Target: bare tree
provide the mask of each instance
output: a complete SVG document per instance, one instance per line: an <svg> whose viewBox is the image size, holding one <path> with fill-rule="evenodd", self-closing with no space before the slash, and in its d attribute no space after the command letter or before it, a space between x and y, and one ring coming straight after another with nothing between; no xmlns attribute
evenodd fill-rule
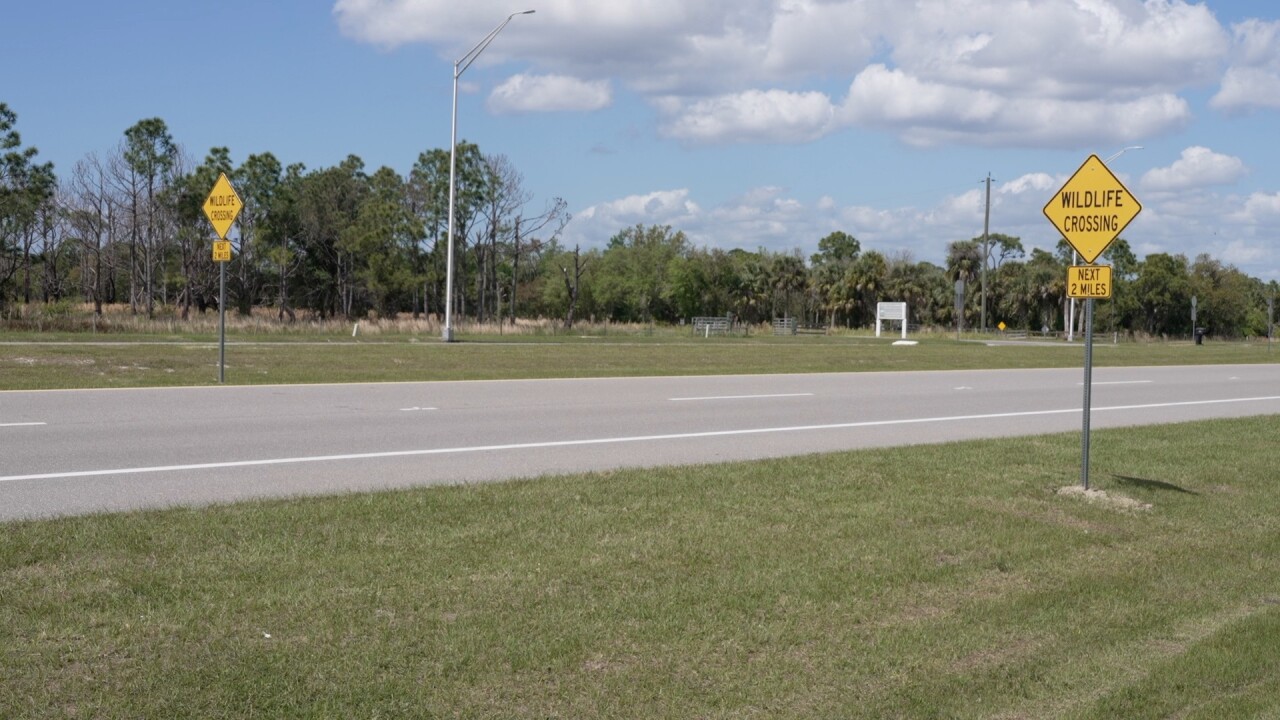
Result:
<svg viewBox="0 0 1280 720"><path fill-rule="evenodd" d="M83 267L82 286L85 296L93 299L95 315L101 316L105 292L106 273L110 259L109 253L116 236L116 203L112 193L110 174L96 154L91 153L75 165L63 198L64 208L71 229L80 246Z"/></svg>
<svg viewBox="0 0 1280 720"><path fill-rule="evenodd" d="M113 202L118 206L119 218L124 224L124 235L128 241L128 288L130 312L136 314L144 304L145 284L143 280L142 217L145 213L143 184L140 175L124 158L124 145L123 140L117 150L108 156L106 167L110 193L114 196Z"/></svg>
<svg viewBox="0 0 1280 720"><path fill-rule="evenodd" d="M39 241L38 252L42 260L43 271L40 282L43 301L47 303L61 299L65 291L64 282L66 278L60 270L59 263L62 258L64 241L69 235L65 213L62 212L62 202L56 191L50 199L42 204L38 212L37 223L39 230Z"/></svg>
<svg viewBox="0 0 1280 720"><path fill-rule="evenodd" d="M181 289L175 301L179 308L180 316L183 320L189 319L193 304L203 313L205 306L206 284L211 291L212 275L212 261L205 262L203 250L207 248L208 224L200 208L204 197L212 186L213 181L207 177L208 172L197 176L193 168L194 160L184 151L180 149L174 153L172 170L177 180L169 190L168 203L175 208L171 231L174 237L182 279Z"/></svg>
<svg viewBox="0 0 1280 720"><path fill-rule="evenodd" d="M560 265L568 298L568 304L565 321L565 328L569 329L573 327L575 317L576 307L578 301L582 275L588 264L588 260L581 258L579 246L575 245L573 253L573 266L572 273L567 265Z"/></svg>
<svg viewBox="0 0 1280 720"><path fill-rule="evenodd" d="M477 266L476 289L477 302L476 311L478 319L485 320L490 311L499 317L502 291L498 278L499 245L515 232L518 209L531 198L531 193L523 188L523 177L506 155L484 155L482 168L485 178L479 211L478 238L474 245Z"/></svg>
<svg viewBox="0 0 1280 720"><path fill-rule="evenodd" d="M477 315L483 320L491 311L494 318L502 320L502 298L505 292L508 299L508 315L513 325L516 318L521 254L539 249L543 241L533 237L549 226L555 226L550 238L557 237L570 218L565 200L554 198L537 215L523 215L523 208L532 200L533 194L524 187L524 177L506 155L485 155L483 159L486 178L480 216L479 238L474 246L477 265ZM510 275L509 290L504 287L498 275L500 260L505 255L510 259Z"/></svg>
<svg viewBox="0 0 1280 720"><path fill-rule="evenodd" d="M521 253L528 251L536 252L540 250L544 241L534 237L522 248L522 236L533 235L554 224L554 229L550 234L549 240L554 241L572 217L567 211L567 202L560 198L554 198L544 209L541 214L527 218L517 216L515 223L515 230L513 235L511 285L509 308L511 325L515 325L517 314L517 301L520 276L519 271Z"/></svg>

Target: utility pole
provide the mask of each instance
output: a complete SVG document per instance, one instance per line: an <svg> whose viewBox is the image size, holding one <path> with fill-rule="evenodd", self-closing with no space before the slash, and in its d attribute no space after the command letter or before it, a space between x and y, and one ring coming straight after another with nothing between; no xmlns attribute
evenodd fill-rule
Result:
<svg viewBox="0 0 1280 720"><path fill-rule="evenodd" d="M1267 306L1268 308L1268 351L1270 354L1271 351L1274 332L1274 311L1275 297L1274 294L1268 300Z"/></svg>
<svg viewBox="0 0 1280 720"><path fill-rule="evenodd" d="M989 256L989 227L991 196L991 177L989 172L985 180L986 188L986 197L984 218L983 251L981 277L981 331L984 335L987 331L987 268Z"/></svg>

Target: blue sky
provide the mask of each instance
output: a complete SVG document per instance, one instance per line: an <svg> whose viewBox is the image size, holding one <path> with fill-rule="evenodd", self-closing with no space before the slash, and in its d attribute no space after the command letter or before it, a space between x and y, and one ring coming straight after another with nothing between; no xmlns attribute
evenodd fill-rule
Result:
<svg viewBox="0 0 1280 720"><path fill-rule="evenodd" d="M1260 2L1153 0L584 0L366 0L191 3L124 0L111 2L8 2L0 99L18 114L18 130L63 177L88 153L114 153L126 128L142 118L161 116L185 151L198 161L212 146L228 146L236 162L260 151L316 169L358 154L372 171L383 164L406 173L420 151L448 145L452 63L513 11L538 10L514 19L463 77L458 134L492 154L504 154L521 170L535 210L552 197L563 197L574 215L563 240L591 248L633 223L671 224L702 246L812 250L832 230L850 232L867 248L941 263L947 243L982 233L983 177L994 177L991 230L1021 237L1027 247L1052 247L1058 236L1039 210L1090 152L1105 157L1135 145L1110 165L1145 207L1124 234L1140 256L1153 252L1209 253L1257 277L1280 280L1280 5Z"/></svg>

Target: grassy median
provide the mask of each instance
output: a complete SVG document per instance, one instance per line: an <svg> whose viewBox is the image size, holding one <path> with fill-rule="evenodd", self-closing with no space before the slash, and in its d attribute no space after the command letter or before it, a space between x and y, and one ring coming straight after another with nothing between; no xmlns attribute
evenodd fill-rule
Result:
<svg viewBox="0 0 1280 720"><path fill-rule="evenodd" d="M890 339L809 336L698 339L687 335L652 337L618 336L565 338L523 337L511 342L495 336L482 336L449 345L432 338L354 340L341 337L296 337L265 340L233 339L226 349L226 382L232 384L410 381L522 378L742 374L1043 367L1083 367L1082 344L996 346L932 336L911 347L893 346ZM164 340L111 342L56 341L34 342L0 334L0 390L109 387L216 385L218 376L218 343ZM1096 342L1094 360L1099 367L1215 363L1280 363L1280 346L1270 351L1265 342L1154 343L1105 343Z"/></svg>
<svg viewBox="0 0 1280 720"><path fill-rule="evenodd" d="M929 717L1208 718L1277 716L1280 708L1280 494L1277 490L1277 417L1263 417L1094 432L1095 497L1059 493L1078 480L1079 434L842 453L761 462L595 474L496 484L4 524L0 546L0 717L91 717L610 717Z"/></svg>

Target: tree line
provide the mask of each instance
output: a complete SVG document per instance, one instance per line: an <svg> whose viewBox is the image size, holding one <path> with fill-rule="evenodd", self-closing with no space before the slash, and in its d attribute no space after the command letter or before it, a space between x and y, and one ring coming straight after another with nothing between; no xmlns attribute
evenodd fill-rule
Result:
<svg viewBox="0 0 1280 720"><path fill-rule="evenodd" d="M709 249L692 246L683 234L668 227L636 226L617 233L603 250L563 253L555 263L567 278L574 262L595 268L577 291L577 314L617 320L671 322L695 316L729 315L747 322L765 322L778 317L793 317L805 324L829 327L867 327L875 322L876 302L908 302L911 324L941 328L975 329L981 318L982 237L948 243L945 266L913 259L909 253L886 254L865 250L854 236L837 231L819 240L818 251L806 259L800 253ZM1275 281L1264 283L1203 254L1190 261L1184 255L1157 253L1137 261L1127 241L1120 237L1107 249L1099 262L1113 266L1113 298L1096 303L1095 329L1166 337L1192 334L1191 299L1197 300L1196 324L1224 336L1265 336L1268 330L1267 303L1280 289ZM1035 248L1027 253L1018 237L992 233L988 238L987 306L988 324L1023 330L1065 330L1069 317L1066 278L1073 250L1062 240L1053 252ZM544 309L549 313L572 302L566 287L547 284ZM1084 313L1076 312L1077 330L1082 327Z"/></svg>
<svg viewBox="0 0 1280 720"><path fill-rule="evenodd" d="M137 314L175 313L182 318L217 307L218 268L211 258L212 230L201 207L220 172L229 176L244 204L230 236L234 256L227 269L229 304L241 314L268 307L283 321L293 321L302 310L322 318L443 314L446 286L449 150L422 151L406 177L385 166L372 171L354 154L332 168L282 164L272 153L253 154L236 166L227 147L213 147L199 163L184 154L161 118L144 119L125 130L119 146L102 156L90 153L60 179L31 146L23 148L12 109L0 105L0 313L34 303L87 302L100 314L104 304L125 304ZM513 322L519 317L555 317L569 327L584 317L599 321L675 323L694 316L730 316L750 324L788 316L810 325L859 327L871 324L878 301L907 301L913 325L973 328L981 314L982 238L950 242L944 266L863 248L855 236L837 231L819 240L815 254L699 247L673 227L635 225L616 234L601 248L565 247L559 237L570 216L559 197L536 203L511 161L465 141L457 147L454 312L482 322ZM1121 238L1103 256L1114 269L1114 298L1097 304L1096 328L1156 335L1190 335L1192 297L1197 301L1197 324L1229 337L1267 333L1267 299L1276 295L1277 282L1264 283L1212 258L1154 253L1139 261ZM987 245L987 318L1015 329L1064 329L1068 318L1065 282L1071 249L1025 251L1019 237L992 234Z"/></svg>

